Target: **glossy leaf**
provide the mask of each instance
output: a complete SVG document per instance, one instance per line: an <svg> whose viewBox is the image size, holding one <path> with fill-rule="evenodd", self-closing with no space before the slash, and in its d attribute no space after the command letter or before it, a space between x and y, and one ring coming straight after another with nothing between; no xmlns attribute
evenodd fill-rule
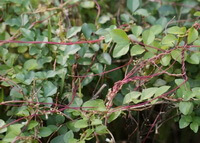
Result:
<svg viewBox="0 0 200 143"><path fill-rule="evenodd" d="M170 87L171 86L162 86L160 87L159 87L155 93L155 96L153 97L157 97L160 96L166 92L166 90L167 92Z"/></svg>
<svg viewBox="0 0 200 143"><path fill-rule="evenodd" d="M133 34L137 37L141 35L143 30L144 29L140 26L136 26L136 25L132 27L131 30Z"/></svg>
<svg viewBox="0 0 200 143"><path fill-rule="evenodd" d="M111 31L110 34L114 42L119 43L117 44L122 44L122 43L126 44L129 43L129 39L127 35L123 30L119 29L115 29Z"/></svg>
<svg viewBox="0 0 200 143"><path fill-rule="evenodd" d="M74 36L79 32L81 31L81 27L73 26L75 27L70 28L67 32L67 38L70 38Z"/></svg>
<svg viewBox="0 0 200 143"><path fill-rule="evenodd" d="M104 111L106 111L106 108L103 101L104 100L98 99L94 100L91 100L87 101L82 105L83 109L88 110Z"/></svg>
<svg viewBox="0 0 200 143"><path fill-rule="evenodd" d="M193 27L189 29L187 40L188 44L189 44L195 41L198 37L198 31Z"/></svg>
<svg viewBox="0 0 200 143"><path fill-rule="evenodd" d="M155 37L154 33L150 30L147 30L143 32L142 35L143 42L148 45L152 43L154 41Z"/></svg>
<svg viewBox="0 0 200 143"><path fill-rule="evenodd" d="M109 123L113 121L119 117L121 113L121 111L116 111L118 112L114 112L109 116L108 120L108 124Z"/></svg>
<svg viewBox="0 0 200 143"><path fill-rule="evenodd" d="M64 143L70 143L70 139L73 139L74 137L74 135L72 131L71 130L67 132L63 137Z"/></svg>
<svg viewBox="0 0 200 143"><path fill-rule="evenodd" d="M113 57L116 58L120 57L126 54L127 54L127 53L129 50L129 45L131 44L127 43L123 44L125 43L120 44L122 43L120 43L116 45L113 51Z"/></svg>
<svg viewBox="0 0 200 143"><path fill-rule="evenodd" d="M153 96L158 90L158 88L154 87L150 88L148 88L143 90L142 92L141 99L142 100L150 99L152 96L153 98Z"/></svg>
<svg viewBox="0 0 200 143"><path fill-rule="evenodd" d="M196 133L197 133L199 128L199 127L198 123L194 122L193 121L190 125L191 130L195 131L193 132Z"/></svg>
<svg viewBox="0 0 200 143"><path fill-rule="evenodd" d="M1 119L0 120L0 128L4 126L5 125L6 125L5 121ZM7 127L0 129L0 133L3 133L7 131Z"/></svg>
<svg viewBox="0 0 200 143"><path fill-rule="evenodd" d="M191 123L189 122L184 118L182 117L179 121L179 128L182 129L186 127Z"/></svg>
<svg viewBox="0 0 200 143"><path fill-rule="evenodd" d="M54 95L57 91L57 87L51 82L50 81L46 81L43 86L44 90L44 94L46 97Z"/></svg>
<svg viewBox="0 0 200 143"><path fill-rule="evenodd" d="M98 63L95 63L91 68L91 69L93 72L98 74L103 72L103 68L102 64Z"/></svg>
<svg viewBox="0 0 200 143"><path fill-rule="evenodd" d="M187 62L188 62L192 64L199 64L200 62L200 54L198 53L195 53L191 54L189 57L188 55Z"/></svg>
<svg viewBox="0 0 200 143"><path fill-rule="evenodd" d="M142 93L141 92L133 91L125 95L123 102L123 104L126 104L132 102L137 101L138 97L140 97Z"/></svg>
<svg viewBox="0 0 200 143"><path fill-rule="evenodd" d="M91 73L86 74L89 75L85 78L84 79L82 82L82 86L86 86L87 85L91 82L92 82L93 78L93 73L89 72Z"/></svg>
<svg viewBox="0 0 200 143"><path fill-rule="evenodd" d="M42 137L47 137L52 134L52 130L50 128L46 127L41 127L39 130L39 135Z"/></svg>
<svg viewBox="0 0 200 143"><path fill-rule="evenodd" d="M31 60L27 60L24 64L24 67L25 69L30 71L31 70L37 69L38 65L37 61L34 59L29 59Z"/></svg>
<svg viewBox="0 0 200 143"><path fill-rule="evenodd" d="M162 32L163 28L161 25L153 25L150 29L155 35L160 34Z"/></svg>
<svg viewBox="0 0 200 143"><path fill-rule="evenodd" d="M100 63L104 63L105 64L110 65L112 61L111 56L107 53L102 53L99 57L98 55L98 59Z"/></svg>
<svg viewBox="0 0 200 143"><path fill-rule="evenodd" d="M178 39L173 35L171 34L169 34L165 36L162 40L162 44L172 47L173 45L174 47Z"/></svg>
<svg viewBox="0 0 200 143"><path fill-rule="evenodd" d="M71 46L66 46L65 49L64 54L67 55L73 55L81 49L82 48L78 45L69 45Z"/></svg>
<svg viewBox="0 0 200 143"><path fill-rule="evenodd" d="M88 9L94 8L95 4L94 1L85 1L81 2L80 6L81 4L81 7Z"/></svg>
<svg viewBox="0 0 200 143"><path fill-rule="evenodd" d="M200 11L196 11L194 14L194 16L198 16L199 18L200 14Z"/></svg>
<svg viewBox="0 0 200 143"><path fill-rule="evenodd" d="M77 128L86 128L88 125L87 120L79 120L75 122L74 127Z"/></svg>
<svg viewBox="0 0 200 143"><path fill-rule="evenodd" d="M167 32L171 34L185 34L186 32L186 27L181 27L181 28L177 26L173 26L173 27L167 29Z"/></svg>
<svg viewBox="0 0 200 143"><path fill-rule="evenodd" d="M142 8L138 9L137 12L136 10L134 14L139 15L146 17L150 15L149 14L147 10Z"/></svg>
<svg viewBox="0 0 200 143"><path fill-rule="evenodd" d="M130 53L131 51L131 56L139 55L145 52L145 50L142 46L138 45L134 45L136 46L131 47Z"/></svg>
<svg viewBox="0 0 200 143"><path fill-rule="evenodd" d="M171 59L171 55L166 55L162 57L161 61L160 61L163 66L168 66L170 63Z"/></svg>
<svg viewBox="0 0 200 143"><path fill-rule="evenodd" d="M21 29L21 33L22 31L23 36L31 40L34 40L35 34L35 33L28 29L22 28Z"/></svg>
<svg viewBox="0 0 200 143"><path fill-rule="evenodd" d="M94 119L93 121L92 119L91 125L101 125L102 124L102 120L98 119Z"/></svg>
<svg viewBox="0 0 200 143"><path fill-rule="evenodd" d="M193 109L194 106L192 102L180 102L179 104L179 108L180 112L184 114L184 115L188 115L188 114L192 113Z"/></svg>

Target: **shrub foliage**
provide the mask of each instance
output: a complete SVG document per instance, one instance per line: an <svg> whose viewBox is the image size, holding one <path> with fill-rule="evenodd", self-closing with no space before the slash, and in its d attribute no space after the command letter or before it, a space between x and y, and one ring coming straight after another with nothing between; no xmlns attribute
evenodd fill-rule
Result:
<svg viewBox="0 0 200 143"><path fill-rule="evenodd" d="M200 14L199 0L150 0L98 0L0 0L0 7L0 104L0 143L19 142L81 143L88 142L115 142L123 139L136 142L146 142L149 138L153 138L157 132L162 134L162 127L166 121L171 119L178 124L180 129L188 127L197 134L200 123L200 74L199 70L200 56L199 18ZM127 135L122 137L121 131L125 131L125 126ZM155 139L159 142L162 137Z"/></svg>

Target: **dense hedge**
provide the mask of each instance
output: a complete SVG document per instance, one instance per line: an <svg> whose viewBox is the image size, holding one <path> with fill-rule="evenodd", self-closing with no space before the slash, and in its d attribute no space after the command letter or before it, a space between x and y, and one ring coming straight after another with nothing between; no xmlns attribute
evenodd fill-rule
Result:
<svg viewBox="0 0 200 143"><path fill-rule="evenodd" d="M196 134L200 125L200 65L200 43L199 30L200 26L199 19L200 13L199 0L119 0L10 0L0 0L0 7L0 106L0 143L17 142L83 143L88 142L118 142L122 141L137 142L182 142L197 141ZM193 132L185 136L185 131L190 128Z"/></svg>

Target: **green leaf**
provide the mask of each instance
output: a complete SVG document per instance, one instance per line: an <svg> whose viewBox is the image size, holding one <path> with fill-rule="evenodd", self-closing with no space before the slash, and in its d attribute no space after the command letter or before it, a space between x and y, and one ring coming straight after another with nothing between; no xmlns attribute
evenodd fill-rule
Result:
<svg viewBox="0 0 200 143"><path fill-rule="evenodd" d="M85 135L83 141L85 138L85 140L89 140L93 138L92 134L94 133L94 128L90 129L88 129L85 131ZM85 143L86 142L82 141L81 143Z"/></svg>
<svg viewBox="0 0 200 143"><path fill-rule="evenodd" d="M181 28L177 26L173 26L173 27L167 29L167 32L171 34L185 34L186 32L186 27L181 27Z"/></svg>
<svg viewBox="0 0 200 143"><path fill-rule="evenodd" d="M170 34L166 35L162 40L162 44L165 45L170 46L171 47L175 45L178 40L174 35Z"/></svg>
<svg viewBox="0 0 200 143"><path fill-rule="evenodd" d="M38 65L37 60L33 59L29 59L31 60L27 60L24 64L24 68L29 71L32 70L37 69Z"/></svg>
<svg viewBox="0 0 200 143"><path fill-rule="evenodd" d="M101 126L97 126L95 129L95 131L96 133L102 135L100 134L104 134L108 133L107 128L108 127L104 125L99 125Z"/></svg>
<svg viewBox="0 0 200 143"><path fill-rule="evenodd" d="M145 50L142 46L138 45L136 45L132 47L130 51L131 52L131 56L139 55L143 53L144 51L145 53Z"/></svg>
<svg viewBox="0 0 200 143"><path fill-rule="evenodd" d="M4 101L5 94L4 93L4 89L2 89L4 88L0 89L0 103Z"/></svg>
<svg viewBox="0 0 200 143"><path fill-rule="evenodd" d="M41 127L39 130L39 136L43 137L47 137L52 134L53 131L49 128L47 127Z"/></svg>
<svg viewBox="0 0 200 143"><path fill-rule="evenodd" d="M91 35L94 31L95 33L96 28L94 24L90 24L84 23L82 26L82 31L84 35L87 39L90 39L91 37Z"/></svg>
<svg viewBox="0 0 200 143"><path fill-rule="evenodd" d="M200 87L199 87L192 88L192 91L196 98L200 100Z"/></svg>
<svg viewBox="0 0 200 143"><path fill-rule="evenodd" d="M157 79L153 85L154 86L158 87L161 86L166 85L167 82L165 80L158 78L160 79Z"/></svg>
<svg viewBox="0 0 200 143"><path fill-rule="evenodd" d="M163 66L168 66L170 63L171 59L171 55L170 54L168 55L163 56L160 62Z"/></svg>
<svg viewBox="0 0 200 143"><path fill-rule="evenodd" d="M193 121L190 125L190 129L194 131L194 133L197 133L199 128L199 127L198 123L194 122Z"/></svg>
<svg viewBox="0 0 200 143"><path fill-rule="evenodd" d="M82 86L86 86L87 85L91 82L92 82L92 81L94 77L93 78L93 73L89 72L90 73L86 74L91 76L88 76L85 78L84 79L82 82Z"/></svg>
<svg viewBox="0 0 200 143"><path fill-rule="evenodd" d="M154 33L150 30L145 30L142 34L142 38L144 43L148 45L150 44L154 41L155 37Z"/></svg>
<svg viewBox="0 0 200 143"><path fill-rule="evenodd" d="M133 13L140 5L140 1L138 0L127 0L127 8Z"/></svg>
<svg viewBox="0 0 200 143"><path fill-rule="evenodd" d="M104 101L100 99L95 99L97 100L90 100L85 102L82 106L84 110L91 110L102 111L106 111L106 108L104 104Z"/></svg>
<svg viewBox="0 0 200 143"><path fill-rule="evenodd" d="M73 55L81 49L82 48L78 45L71 45L64 47L66 48L64 52L65 55Z"/></svg>
<svg viewBox="0 0 200 143"><path fill-rule="evenodd" d="M23 107L19 107L17 110L16 114L14 115L21 116L29 116L29 111L28 111L26 106L21 106Z"/></svg>
<svg viewBox="0 0 200 143"><path fill-rule="evenodd" d="M52 32L51 34L52 29L51 20L48 20L48 41L52 41Z"/></svg>
<svg viewBox="0 0 200 143"><path fill-rule="evenodd" d="M180 87L180 89L183 89L185 92L186 90L190 90L190 84L188 82L184 83L184 79L175 79L175 82L177 86L180 86L182 84L182 86ZM183 84L184 83L184 84Z"/></svg>
<svg viewBox="0 0 200 143"><path fill-rule="evenodd" d="M142 94L141 92L133 91L125 95L123 102L123 104L126 104L132 102L137 101L139 96Z"/></svg>
<svg viewBox="0 0 200 143"><path fill-rule="evenodd" d="M171 53L171 55L174 60L180 62L178 63L182 63L182 55L180 54L182 54L180 50L173 50Z"/></svg>
<svg viewBox="0 0 200 143"><path fill-rule="evenodd" d="M111 65L112 60L110 54L108 53L103 53L99 56L98 57L99 62L104 64Z"/></svg>
<svg viewBox="0 0 200 143"><path fill-rule="evenodd" d="M30 40L34 40L35 37L35 33L28 29L22 28L20 29L24 37Z"/></svg>
<svg viewBox="0 0 200 143"><path fill-rule="evenodd" d="M30 130L37 126L39 123L37 121L33 120L31 120L28 125L27 129Z"/></svg>
<svg viewBox="0 0 200 143"><path fill-rule="evenodd" d="M145 60L150 58L154 57L154 53L150 52L145 52L144 56L143 57Z"/></svg>
<svg viewBox="0 0 200 143"><path fill-rule="evenodd" d="M126 33L126 32L121 29L112 29L114 30L110 31L110 34L114 42L118 43L116 44L120 44L124 43L125 45L129 43L129 39Z"/></svg>
<svg viewBox="0 0 200 143"><path fill-rule="evenodd" d="M155 24L158 24L162 26L163 28L166 27L167 22L168 24L168 19L165 17L160 17L156 22Z"/></svg>
<svg viewBox="0 0 200 143"><path fill-rule="evenodd" d="M188 44L190 44L198 38L198 31L193 27L188 30L188 32L189 30L187 40Z"/></svg>
<svg viewBox="0 0 200 143"><path fill-rule="evenodd" d="M191 121L197 123L200 127L200 119L199 115L195 116L190 117L192 118L191 120L190 123Z"/></svg>
<svg viewBox="0 0 200 143"><path fill-rule="evenodd" d="M119 117L121 113L121 111L118 111L114 112L111 114L110 115L108 118L108 123L109 123L115 120L115 118L116 120L118 116Z"/></svg>
<svg viewBox="0 0 200 143"><path fill-rule="evenodd" d="M88 127L88 121L86 120L81 119L83 120L77 120L74 125L75 128L84 128Z"/></svg>
<svg viewBox="0 0 200 143"><path fill-rule="evenodd" d="M200 53L192 53L190 57L189 55L187 58L187 62L191 63L192 64L199 64L200 62Z"/></svg>
<svg viewBox="0 0 200 143"><path fill-rule="evenodd" d="M141 100L144 100L149 99L157 92L158 88L154 87L145 89L142 91Z"/></svg>
<svg viewBox="0 0 200 143"><path fill-rule="evenodd" d="M164 16L175 15L175 9L170 5L163 5L157 9L160 15L160 16Z"/></svg>
<svg viewBox="0 0 200 143"><path fill-rule="evenodd" d="M99 18L98 22L101 24L103 24L107 22L108 21L110 21L110 16L108 15L103 15Z"/></svg>
<svg viewBox="0 0 200 143"><path fill-rule="evenodd" d="M19 16L18 18L14 18L6 20L5 23L5 24L9 25L13 27L13 26L17 26L20 27L22 23L21 24L21 20Z"/></svg>
<svg viewBox="0 0 200 143"><path fill-rule="evenodd" d="M164 28L160 25L154 25L149 29L155 34L153 35L157 35L161 33L163 29Z"/></svg>
<svg viewBox="0 0 200 143"><path fill-rule="evenodd" d="M10 92L10 96L15 99L16 98L23 98L23 96L22 92L19 91L21 90L16 87L13 87Z"/></svg>
<svg viewBox="0 0 200 143"><path fill-rule="evenodd" d="M81 31L81 27L75 26L73 27L71 27L67 32L67 38L70 38L76 35L77 33Z"/></svg>
<svg viewBox="0 0 200 143"><path fill-rule="evenodd" d="M91 69L93 72L98 74L103 72L103 68L102 64L98 63L95 63L91 68Z"/></svg>
<svg viewBox="0 0 200 143"><path fill-rule="evenodd" d="M56 115L55 119L57 124L61 124L64 123L65 119L65 117L61 115Z"/></svg>
<svg viewBox="0 0 200 143"><path fill-rule="evenodd" d="M19 46L17 50L18 52L19 53L25 53L28 49L28 47L24 46L20 46L20 48Z"/></svg>
<svg viewBox="0 0 200 143"><path fill-rule="evenodd" d="M5 125L6 125L5 121L1 119L0 120L0 128L4 126ZM0 133L3 133L7 131L7 127L0 129Z"/></svg>
<svg viewBox="0 0 200 143"><path fill-rule="evenodd" d="M181 119L179 121L179 128L182 129L186 127L191 123L186 120L184 119L186 118L181 117Z"/></svg>
<svg viewBox="0 0 200 143"><path fill-rule="evenodd" d="M110 34L114 42L118 43L117 44L114 49L113 52L113 57L115 58L120 57L124 55L128 52L130 43L129 44L129 39L127 35L123 30L119 29L115 29L111 31Z"/></svg>
<svg viewBox="0 0 200 143"><path fill-rule="evenodd" d="M140 36L143 30L144 29L140 26L136 26L136 25L132 27L131 26L131 30L133 34L137 37Z"/></svg>
<svg viewBox="0 0 200 143"><path fill-rule="evenodd" d="M184 114L184 115L188 115L188 114L192 113L193 109L194 106L192 102L180 102L179 104L179 108L180 112Z"/></svg>
<svg viewBox="0 0 200 143"><path fill-rule="evenodd" d="M21 134L21 128L25 125L19 124L12 124L14 125L10 125L8 128L6 135L3 139L3 141L8 142L12 142L15 138L15 137L19 136L20 132Z"/></svg>
<svg viewBox="0 0 200 143"><path fill-rule="evenodd" d="M43 85L44 91L44 96L46 97L54 95L57 91L57 87L51 82L50 81L46 81L46 83L45 81Z"/></svg>
<svg viewBox="0 0 200 143"><path fill-rule="evenodd" d="M64 135L60 135L58 136L57 136L50 141L50 143L60 143L58 142L63 143L64 143L64 138L63 140Z"/></svg>
<svg viewBox="0 0 200 143"><path fill-rule="evenodd" d="M93 121L92 119L91 125L101 125L102 124L102 120L98 119L94 119Z"/></svg>
<svg viewBox="0 0 200 143"><path fill-rule="evenodd" d="M73 139L74 137L74 135L71 129L70 131L69 131L65 134L63 138L64 142L65 143L70 143L70 139Z"/></svg>
<svg viewBox="0 0 200 143"><path fill-rule="evenodd" d="M128 23L129 23L130 19L130 16L127 14L124 13L120 15L120 19L125 22Z"/></svg>
<svg viewBox="0 0 200 143"><path fill-rule="evenodd" d="M92 63L91 58L79 58L78 60L78 64L83 65L91 65L91 61Z"/></svg>
<svg viewBox="0 0 200 143"><path fill-rule="evenodd" d="M140 9L137 10L137 12L136 10L134 14L139 15L146 17L150 15L149 14L147 10L142 8Z"/></svg>
<svg viewBox="0 0 200 143"><path fill-rule="evenodd" d="M166 92L170 87L171 86L163 86L159 87L155 93L155 96L153 97L158 97L159 96Z"/></svg>
<svg viewBox="0 0 200 143"><path fill-rule="evenodd" d="M120 57L126 54L127 54L127 53L129 50L129 45L131 44L127 43L128 44L121 43L123 44L120 43L116 45L113 51L113 57L116 58Z"/></svg>
<svg viewBox="0 0 200 143"><path fill-rule="evenodd" d="M198 16L199 18L200 14L200 11L196 11L194 14L194 16Z"/></svg>
<svg viewBox="0 0 200 143"><path fill-rule="evenodd" d="M94 8L95 6L95 5L94 1L83 1L82 3L81 1L81 5L80 3L81 7L88 9Z"/></svg>

